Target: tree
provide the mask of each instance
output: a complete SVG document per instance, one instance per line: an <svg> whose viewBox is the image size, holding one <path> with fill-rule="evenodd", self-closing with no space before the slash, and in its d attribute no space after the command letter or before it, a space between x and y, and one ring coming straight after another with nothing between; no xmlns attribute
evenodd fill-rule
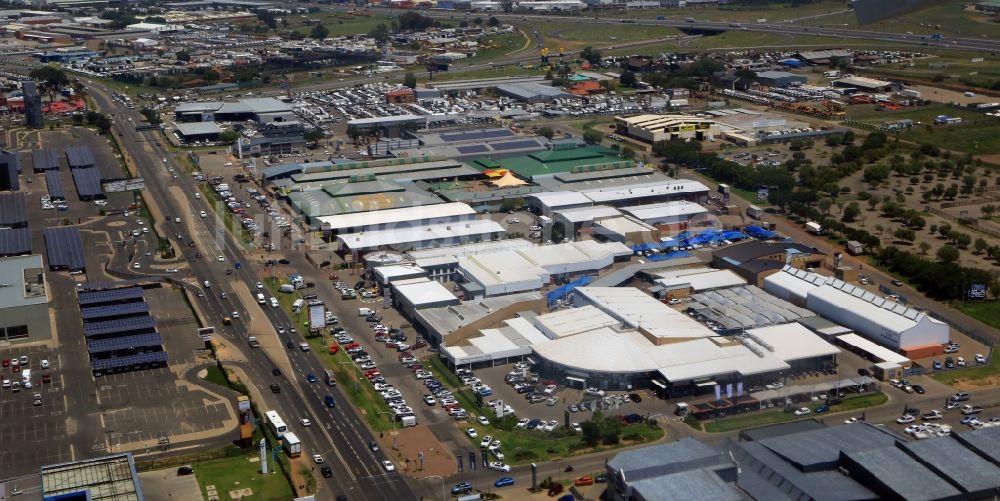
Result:
<svg viewBox="0 0 1000 501"><path fill-rule="evenodd" d="M95 124L98 129L100 133L104 134L110 131L110 130L113 125L110 118L103 114L101 114L95 122Z"/></svg>
<svg viewBox="0 0 1000 501"><path fill-rule="evenodd" d="M584 421L580 426L581 428L582 438L585 443L590 446L596 446L601 440L601 428L594 418L590 420Z"/></svg>
<svg viewBox="0 0 1000 501"><path fill-rule="evenodd" d="M29 74L30 77L40 81L42 89L49 94L49 98L50 102L55 101L55 95L64 87L68 84L69 80L66 74L61 68L51 65L47 65L31 71Z"/></svg>
<svg viewBox="0 0 1000 501"><path fill-rule="evenodd" d="M580 53L580 57L592 65L599 65L602 60L602 56L600 51L589 46L582 49Z"/></svg>
<svg viewBox="0 0 1000 501"><path fill-rule="evenodd" d="M477 26L481 26L483 23L483 19L480 17L475 17L473 20L473 24Z"/></svg>
<svg viewBox="0 0 1000 501"><path fill-rule="evenodd" d="M829 215L830 208L832 207L833 203L829 198L824 198L818 202L818 207L821 212L825 215Z"/></svg>
<svg viewBox="0 0 1000 501"><path fill-rule="evenodd" d="M417 85L417 80L415 74L411 72L407 72L404 76L403 85L411 89L415 89Z"/></svg>
<svg viewBox="0 0 1000 501"><path fill-rule="evenodd" d="M926 255L931 247L929 243L925 241L921 241L918 245L920 249L921 253L921 254Z"/></svg>
<svg viewBox="0 0 1000 501"><path fill-rule="evenodd" d="M317 24L313 26L310 32L310 38L317 40L321 40L327 38L329 34L329 30L322 24Z"/></svg>
<svg viewBox="0 0 1000 501"><path fill-rule="evenodd" d="M860 214L861 210L857 202L852 202L844 208L842 216L843 221L848 222L852 222L856 220Z"/></svg>
<svg viewBox="0 0 1000 501"><path fill-rule="evenodd" d="M496 27L500 25L500 23L499 19L494 16L491 16L488 20L487 22L488 26L492 27Z"/></svg>
<svg viewBox="0 0 1000 501"><path fill-rule="evenodd" d="M462 28L466 28L469 26L469 22L464 20L462 20L461 22L460 20L459 27Z"/></svg>
<svg viewBox="0 0 1000 501"><path fill-rule="evenodd" d="M620 155L622 159L629 160L633 160L636 156L635 151L629 146L624 146L620 151Z"/></svg>
<svg viewBox="0 0 1000 501"><path fill-rule="evenodd" d="M974 245L975 250L977 254L983 254L989 245L984 239L980 237L975 240Z"/></svg>
<svg viewBox="0 0 1000 501"><path fill-rule="evenodd" d="M853 144L855 140L855 134L853 130L848 130L843 134L842 141L843 139L843 144Z"/></svg>
<svg viewBox="0 0 1000 501"><path fill-rule="evenodd" d="M314 129L309 130L304 133L303 138L308 142L316 142L324 138L324 133L322 129L316 128L312 128Z"/></svg>
<svg viewBox="0 0 1000 501"><path fill-rule="evenodd" d="M219 139L222 143L227 145L235 143L239 138L239 134L232 130L226 130L220 133Z"/></svg>
<svg viewBox="0 0 1000 501"><path fill-rule="evenodd" d="M190 54L186 51L182 50L175 53L175 56L178 61L188 62L191 58Z"/></svg>
<svg viewBox="0 0 1000 501"><path fill-rule="evenodd" d="M552 139L554 136L554 130L550 127L545 127L540 128L539 133L539 134L547 139Z"/></svg>
<svg viewBox="0 0 1000 501"><path fill-rule="evenodd" d="M982 207L981 211L984 219L991 219L996 211L997 207L991 204L987 204Z"/></svg>
<svg viewBox="0 0 1000 501"><path fill-rule="evenodd" d="M619 81L623 86L633 87L637 81L636 75L632 71L625 70L620 74Z"/></svg>
<svg viewBox="0 0 1000 501"><path fill-rule="evenodd" d="M960 256L959 250L953 246L949 245L945 245L938 249L936 254L938 261L945 264L957 262Z"/></svg>
<svg viewBox="0 0 1000 501"><path fill-rule="evenodd" d="M509 13L513 10L513 6L514 4L513 0L499 0L499 4L504 13Z"/></svg>
<svg viewBox="0 0 1000 501"><path fill-rule="evenodd" d="M599 144L603 141L603 136L600 132L593 130L586 130L583 134L583 140L588 144Z"/></svg>
<svg viewBox="0 0 1000 501"><path fill-rule="evenodd" d="M380 46L384 45L389 39L390 34L387 26L383 23L379 23L368 35L375 40L376 44Z"/></svg>
<svg viewBox="0 0 1000 501"><path fill-rule="evenodd" d="M937 230L940 236L944 238L950 238L952 232L952 228L949 224L945 223L940 225Z"/></svg>
<svg viewBox="0 0 1000 501"><path fill-rule="evenodd" d="M915 238L915 231L904 228L900 228L894 232L894 236L897 240L905 242L912 242Z"/></svg>

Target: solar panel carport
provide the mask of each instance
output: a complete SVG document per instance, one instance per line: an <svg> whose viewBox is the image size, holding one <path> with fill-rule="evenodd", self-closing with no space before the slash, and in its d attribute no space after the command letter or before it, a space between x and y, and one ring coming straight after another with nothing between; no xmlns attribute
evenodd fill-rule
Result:
<svg viewBox="0 0 1000 501"><path fill-rule="evenodd" d="M0 257L5 257L23 255L31 253L31 237L29 228L16 228L7 230L0 230Z"/></svg>
<svg viewBox="0 0 1000 501"><path fill-rule="evenodd" d="M32 151L32 164L34 172L41 172L51 170L58 170L60 166L57 154L55 148L42 148Z"/></svg>
<svg viewBox="0 0 1000 501"><path fill-rule="evenodd" d="M155 347L159 348L162 344L162 337L158 332L115 337L103 339L87 340L88 350L92 355L102 353Z"/></svg>
<svg viewBox="0 0 1000 501"><path fill-rule="evenodd" d="M96 161L91 150L88 146L72 146L66 148L65 152L70 168L74 169L79 168L93 167L96 166Z"/></svg>
<svg viewBox="0 0 1000 501"><path fill-rule="evenodd" d="M104 303L130 301L143 298L143 289L140 287L127 287L123 288L82 292L78 294L78 303L82 306Z"/></svg>
<svg viewBox="0 0 1000 501"><path fill-rule="evenodd" d="M87 168L80 168L72 170L72 174L78 195L81 200L90 200L104 194L101 184L101 176L99 170L95 167L89 167Z"/></svg>
<svg viewBox="0 0 1000 501"><path fill-rule="evenodd" d="M10 193L0 194L0 227L18 228L27 226L26 206L24 193L18 192Z"/></svg>
<svg viewBox="0 0 1000 501"><path fill-rule="evenodd" d="M46 171L45 177L49 198L54 202L65 202L65 197L63 185L61 179L57 170Z"/></svg>
<svg viewBox="0 0 1000 501"><path fill-rule="evenodd" d="M166 365L168 357L166 352L162 351L146 352L123 356L106 358L96 358L91 361L93 371L111 371L123 369L135 369L161 366Z"/></svg>
<svg viewBox="0 0 1000 501"><path fill-rule="evenodd" d="M85 271L85 263L83 245L78 228L66 227L68 228L48 228L44 230L44 237L46 245L46 252L50 270Z"/></svg>
<svg viewBox="0 0 1000 501"><path fill-rule="evenodd" d="M84 333L86 337L94 337L105 336L124 333L130 335L146 333L152 330L155 332L155 319L149 315L112 319L89 322L84 324Z"/></svg>
<svg viewBox="0 0 1000 501"><path fill-rule="evenodd" d="M83 308L81 308L81 316L84 321L113 317L123 317L148 312L149 308L148 304L144 302L131 303L116 305L105 305Z"/></svg>

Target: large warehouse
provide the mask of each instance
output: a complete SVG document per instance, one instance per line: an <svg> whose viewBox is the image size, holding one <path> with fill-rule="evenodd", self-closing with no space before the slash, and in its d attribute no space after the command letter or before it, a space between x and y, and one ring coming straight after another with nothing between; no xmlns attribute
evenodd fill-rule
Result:
<svg viewBox="0 0 1000 501"><path fill-rule="evenodd" d="M719 136L720 132L719 125L715 120L680 114L662 115L647 114L628 117L615 117L616 130L620 134L649 143L653 143L666 140L705 140Z"/></svg>
<svg viewBox="0 0 1000 501"><path fill-rule="evenodd" d="M48 340L52 337L48 306L48 299L41 255L27 255L0 259L0 281L4 286L0 288L0 342L31 342Z"/></svg>
<svg viewBox="0 0 1000 501"><path fill-rule="evenodd" d="M316 218L321 224L322 230L337 234L380 230L430 224L448 223L476 219L476 212L466 204L460 203L446 203L429 205L326 216Z"/></svg>
<svg viewBox="0 0 1000 501"><path fill-rule="evenodd" d="M786 266L779 272L764 279L764 289L777 296L795 303L805 296L805 304L809 309L834 322L852 329L857 333L890 348L904 353L933 346L941 347L949 341L950 330L948 325L922 312L879 296L874 293L839 280L821 276Z"/></svg>
<svg viewBox="0 0 1000 501"><path fill-rule="evenodd" d="M479 242L504 238L507 230L498 223L492 220L475 219L456 223L439 223L344 234L337 236L343 252L361 253L388 249L401 251L457 245L469 242Z"/></svg>

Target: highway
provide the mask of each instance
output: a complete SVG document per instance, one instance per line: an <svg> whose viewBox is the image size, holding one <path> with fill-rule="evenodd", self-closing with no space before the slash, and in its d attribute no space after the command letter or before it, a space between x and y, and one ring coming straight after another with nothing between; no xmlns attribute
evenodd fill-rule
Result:
<svg viewBox="0 0 1000 501"><path fill-rule="evenodd" d="M381 452L374 453L367 447L373 437L349 401L339 390L320 383L310 384L304 378L307 373L323 375L323 367L313 353L295 349L284 352L295 372L276 377L271 374L273 368L283 366L269 359L263 350L250 348L246 342L244 323L250 315L243 315L230 326L221 325L222 316L259 307L254 301L240 305L239 297L251 297L260 278L253 274L253 266L244 265L232 275L226 275L226 268L235 268L234 263L249 263L240 245L226 229L205 198L194 199L198 187L162 145L159 131L136 132L133 125L143 119L139 113L119 105L106 87L92 83L87 87L99 109L115 118L114 131L122 148L128 151L141 177L145 179L147 199L153 199L167 219L181 217L182 223L166 222L160 225L169 233L165 235L185 257L191 271L187 280L194 288L207 279L213 286L207 289L200 305L210 326L216 319L216 335L224 338L246 357L245 369L263 401L257 403L261 410L277 410L303 442L305 455L322 454L335 473L331 479L322 479L317 466L315 476L321 488L317 499L333 499L335 494L347 494L350 499L415 499L402 474L384 472L381 461L388 458ZM290 326L295 324L281 309L263 308L258 318L266 318L272 326ZM332 395L338 404L333 410L326 408L322 400L326 394ZM279 382L282 392L273 395L268 388L271 382ZM315 425L308 427L299 426L298 419L308 417ZM213 216L203 219L196 216L201 209ZM300 338L279 339L279 347L292 339L297 345ZM246 287L252 294L235 292L236 287ZM187 241L196 241L197 248L190 248ZM228 298L221 299L219 293L227 290ZM226 262L218 262L217 255L223 256ZM195 258L196 251L204 257Z"/></svg>

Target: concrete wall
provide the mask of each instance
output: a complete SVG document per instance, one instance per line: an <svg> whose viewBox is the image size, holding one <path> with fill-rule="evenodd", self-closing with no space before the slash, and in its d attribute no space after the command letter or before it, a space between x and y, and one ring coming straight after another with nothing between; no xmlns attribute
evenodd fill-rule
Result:
<svg viewBox="0 0 1000 501"><path fill-rule="evenodd" d="M4 309L0 310L0 328L15 326L26 325L28 329L28 338L12 340L13 343L26 342L49 341L52 337L52 333L48 308L48 304L31 305ZM5 340L0 333L0 341Z"/></svg>

